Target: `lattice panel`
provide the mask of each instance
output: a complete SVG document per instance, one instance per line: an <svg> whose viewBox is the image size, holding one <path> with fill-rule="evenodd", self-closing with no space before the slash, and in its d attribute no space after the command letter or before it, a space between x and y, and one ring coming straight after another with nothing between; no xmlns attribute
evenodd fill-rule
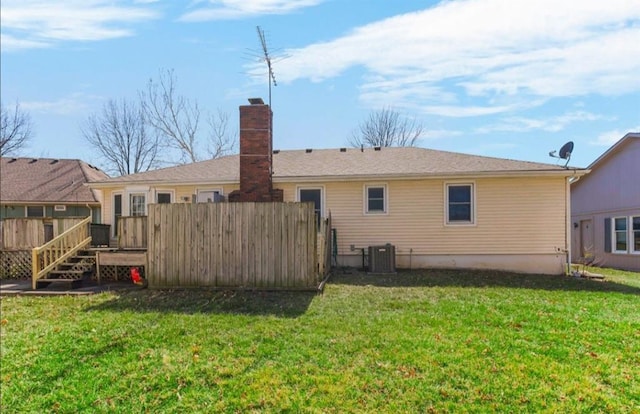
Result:
<svg viewBox="0 0 640 414"><path fill-rule="evenodd" d="M31 250L18 250L14 251L6 250L2 250L0 253L0 279L19 279L30 278L32 273L32 266Z"/></svg>
<svg viewBox="0 0 640 414"><path fill-rule="evenodd" d="M131 279L129 266L122 266L104 265L100 267L100 272L101 282L108 281L130 281ZM138 267L141 275L144 277L144 267Z"/></svg>

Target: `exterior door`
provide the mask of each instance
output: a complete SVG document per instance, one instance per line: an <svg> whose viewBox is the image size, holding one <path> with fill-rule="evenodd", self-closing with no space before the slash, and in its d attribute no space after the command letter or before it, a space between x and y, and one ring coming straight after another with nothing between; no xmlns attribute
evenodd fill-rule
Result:
<svg viewBox="0 0 640 414"><path fill-rule="evenodd" d="M592 220L588 219L589 220L580 220L580 247L581 257L585 258L589 258L593 257L594 251L593 229Z"/></svg>
<svg viewBox="0 0 640 414"><path fill-rule="evenodd" d="M304 189L300 188L299 191L299 202L313 202L316 215L316 219L319 226L322 215L322 188L314 188Z"/></svg>

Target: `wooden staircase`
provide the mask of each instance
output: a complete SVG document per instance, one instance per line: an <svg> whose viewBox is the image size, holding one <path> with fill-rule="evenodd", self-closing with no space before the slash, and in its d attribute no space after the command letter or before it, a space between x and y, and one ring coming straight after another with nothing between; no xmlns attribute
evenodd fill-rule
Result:
<svg viewBox="0 0 640 414"><path fill-rule="evenodd" d="M68 284L73 288L77 288L82 284L83 280L91 276L95 271L96 261L95 252L90 250L79 250L77 253L60 263L52 270L48 272L46 276L36 281L36 289L48 286L52 283L64 283Z"/></svg>
<svg viewBox="0 0 640 414"><path fill-rule="evenodd" d="M90 247L91 239L89 228L91 220L90 216L76 224L55 238L41 246L32 249L32 289L45 286L53 282L66 282L76 286L80 284L83 276L87 270L88 261L86 248ZM92 263L95 265L95 258Z"/></svg>

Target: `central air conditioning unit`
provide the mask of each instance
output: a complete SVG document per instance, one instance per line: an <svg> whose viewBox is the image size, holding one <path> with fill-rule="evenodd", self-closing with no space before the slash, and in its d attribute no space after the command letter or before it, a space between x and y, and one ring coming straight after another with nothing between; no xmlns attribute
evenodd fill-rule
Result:
<svg viewBox="0 0 640 414"><path fill-rule="evenodd" d="M379 246L368 246L369 262L369 273L396 273L395 262L395 246L389 244Z"/></svg>

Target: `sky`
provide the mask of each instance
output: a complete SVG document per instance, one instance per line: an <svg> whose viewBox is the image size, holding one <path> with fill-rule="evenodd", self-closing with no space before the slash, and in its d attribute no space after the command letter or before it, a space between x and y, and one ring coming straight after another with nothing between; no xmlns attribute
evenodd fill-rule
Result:
<svg viewBox="0 0 640 414"><path fill-rule="evenodd" d="M276 83L271 89L274 118L274 149L332 148L345 147L353 130L373 111L389 108L425 126L418 147L563 165L563 161L548 156L569 140L575 144L569 165L584 168L627 133L640 131L640 0L392 0L2 0L0 7L0 89L3 106L13 108L16 102L31 116L35 134L20 156L82 159L101 168L103 161L82 136L82 126L111 99L135 99L151 78L157 80L161 71L174 70L178 93L197 103L203 111L228 113L234 129L238 123L238 107L253 97L269 98L269 79L257 28L263 29Z"/></svg>

